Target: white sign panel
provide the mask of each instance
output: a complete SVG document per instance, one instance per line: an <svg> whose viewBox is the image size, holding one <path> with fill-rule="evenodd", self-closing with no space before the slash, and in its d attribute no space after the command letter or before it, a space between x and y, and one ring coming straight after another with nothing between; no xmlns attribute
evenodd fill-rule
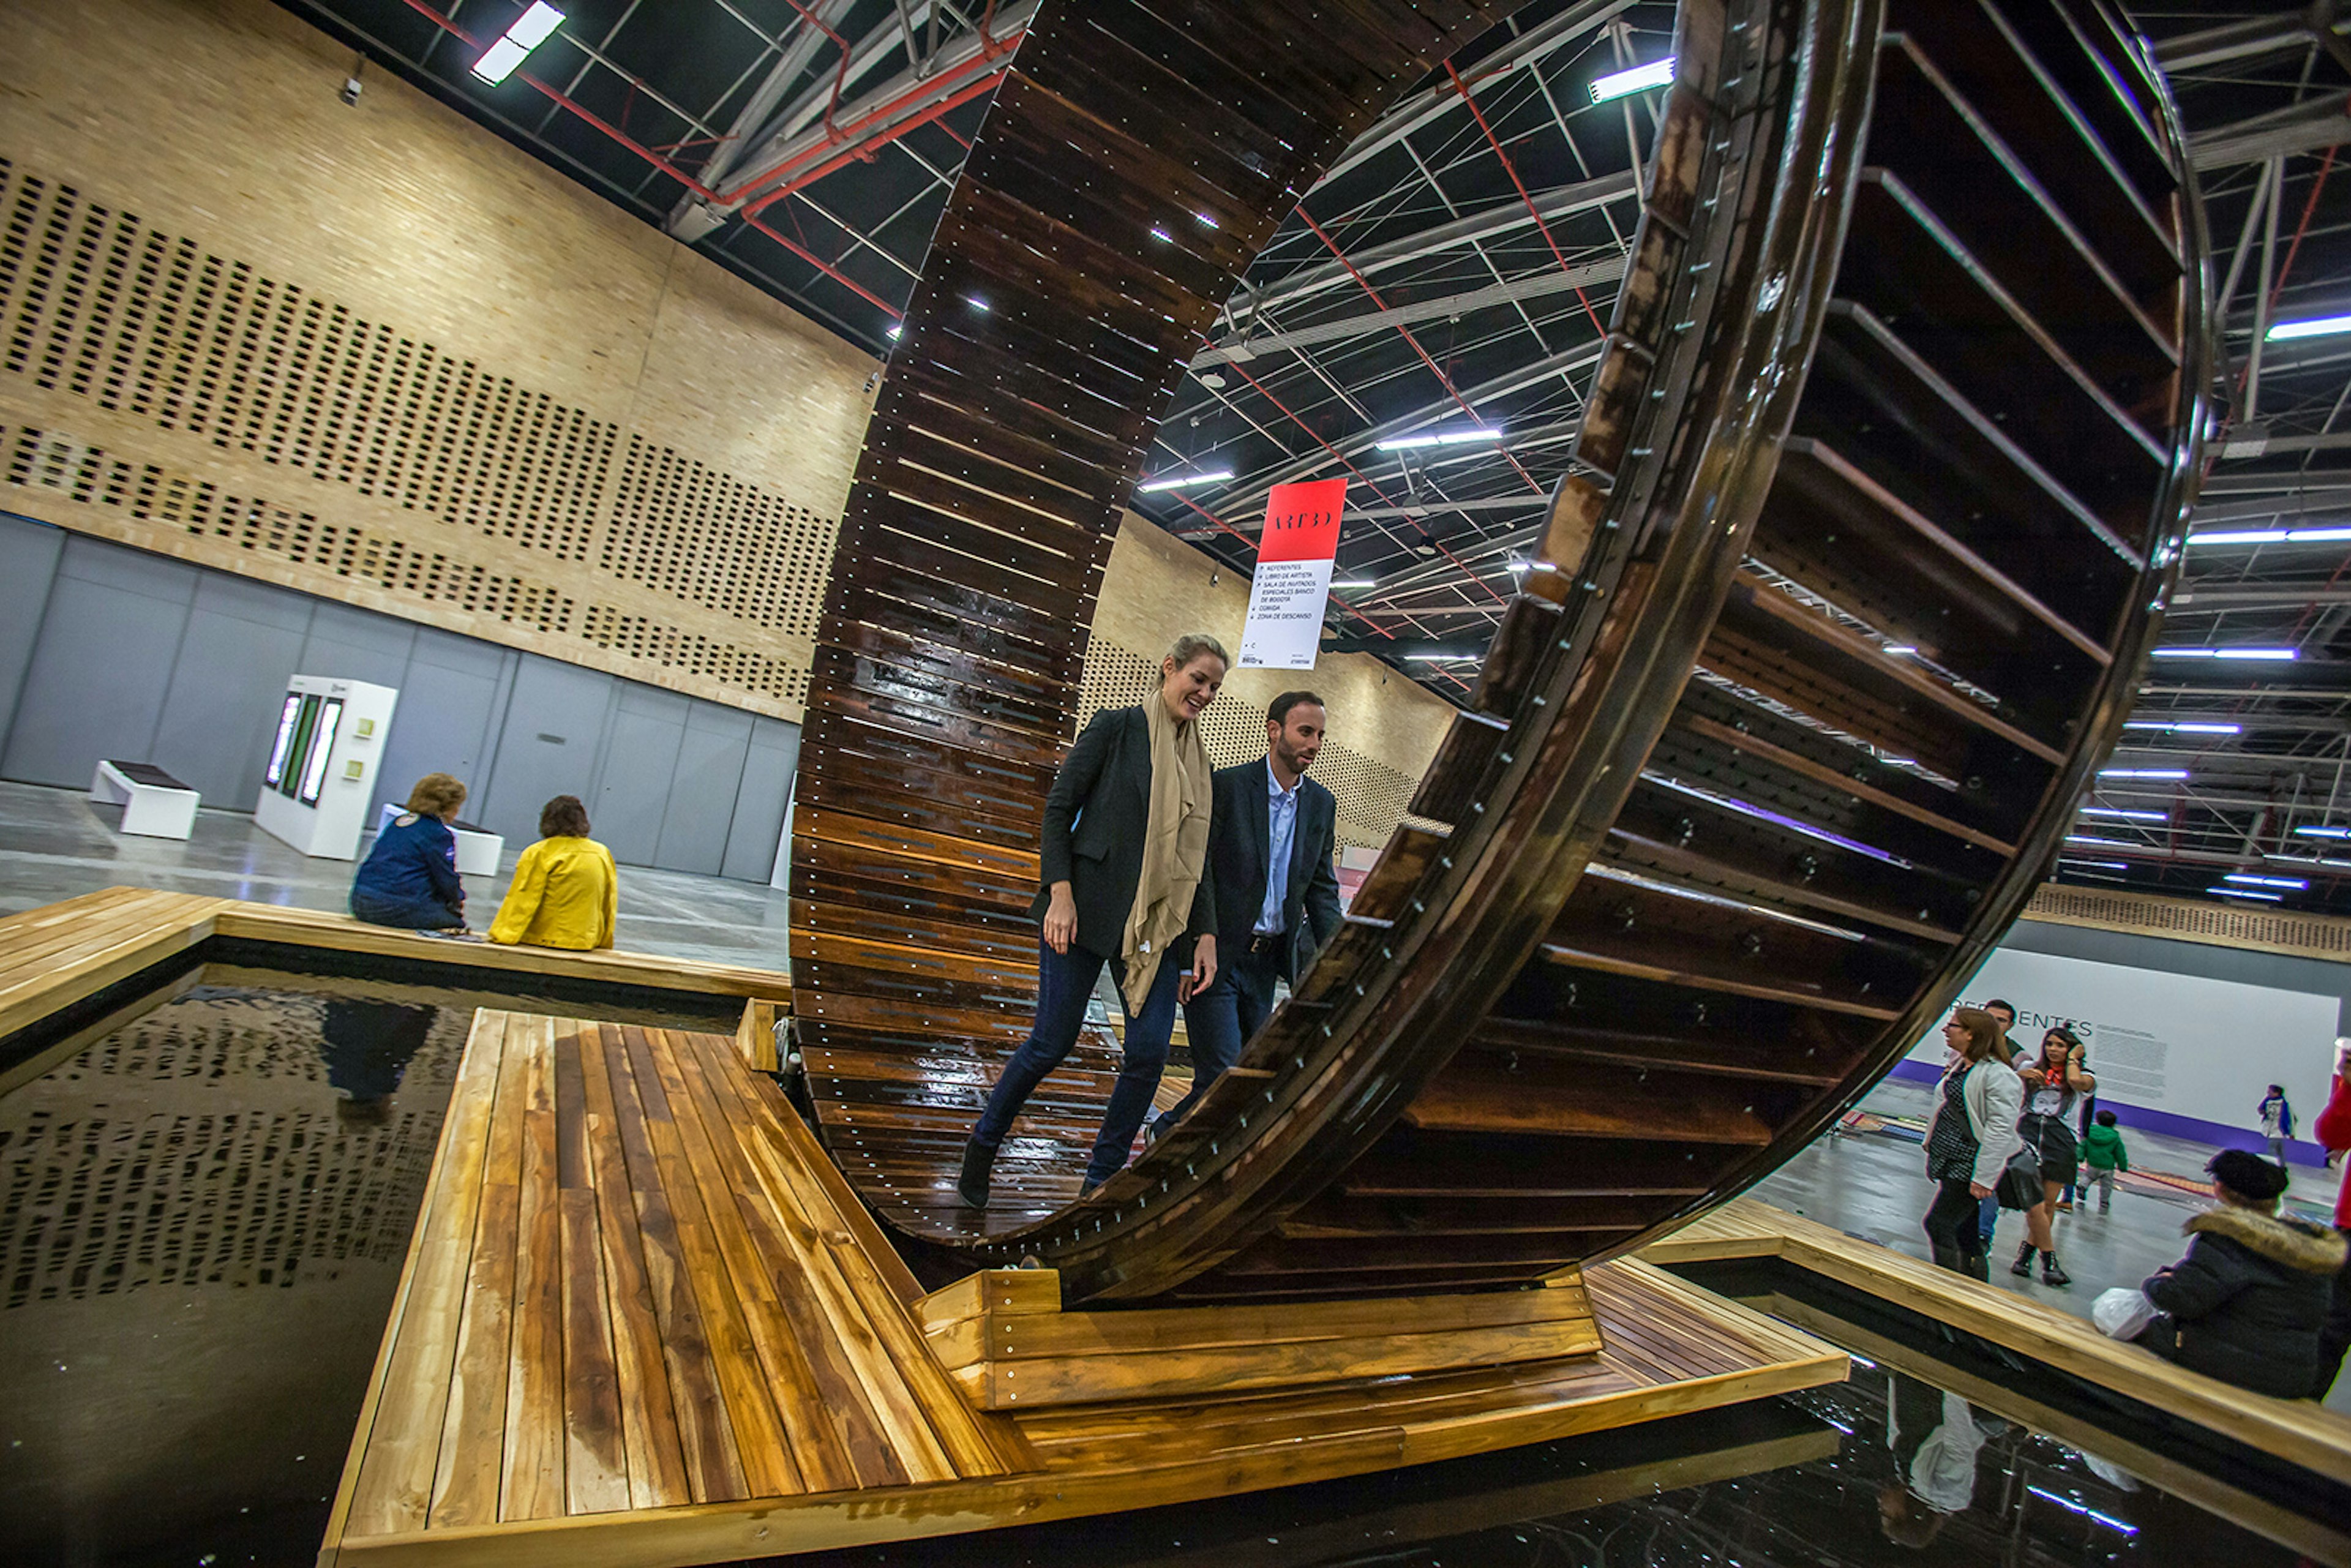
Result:
<svg viewBox="0 0 2351 1568"><path fill-rule="evenodd" d="M2019 1011L2013 1039L2033 1051L2048 1028L2065 1024L2084 1040L2101 1099L2233 1127L2258 1128L2254 1106L2272 1082L2283 1084L2296 1112L2299 1134L2326 1101L2339 1007L2338 998L2001 948L1994 952L1967 988L1963 1006L2002 998ZM1913 1059L1938 1065L1946 1057L1938 1026L1912 1052Z"/></svg>
<svg viewBox="0 0 2351 1568"><path fill-rule="evenodd" d="M1317 661L1347 481L1335 479L1276 486L1270 495L1238 664L1246 668L1312 669Z"/></svg>

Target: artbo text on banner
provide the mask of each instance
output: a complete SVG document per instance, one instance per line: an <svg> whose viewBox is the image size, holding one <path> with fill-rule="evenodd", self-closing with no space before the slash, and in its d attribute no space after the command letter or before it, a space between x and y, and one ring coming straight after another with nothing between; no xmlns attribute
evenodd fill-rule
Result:
<svg viewBox="0 0 2351 1568"><path fill-rule="evenodd" d="M1327 601L1347 481L1342 478L1276 486L1270 493L1238 664L1240 667L1311 669L1316 662L1324 608Z"/></svg>

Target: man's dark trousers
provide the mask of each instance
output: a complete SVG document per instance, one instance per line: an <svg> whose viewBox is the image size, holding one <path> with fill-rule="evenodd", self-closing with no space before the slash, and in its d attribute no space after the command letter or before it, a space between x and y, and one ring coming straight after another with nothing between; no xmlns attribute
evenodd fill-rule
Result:
<svg viewBox="0 0 2351 1568"><path fill-rule="evenodd" d="M1264 916L1270 882L1270 816L1269 764L1264 759L1217 770L1213 780L1214 807L1208 860L1215 879L1217 976L1207 989L1186 1002L1185 1014L1195 1071L1193 1091L1153 1125L1159 1134L1170 1129L1224 1071L1237 1063L1246 1042L1272 1011L1276 980L1295 980L1307 960L1336 934L1342 920L1334 870L1335 800L1327 789L1310 779L1300 779L1280 910L1281 930L1259 934L1253 927Z"/></svg>
<svg viewBox="0 0 2351 1568"><path fill-rule="evenodd" d="M1192 1088L1155 1122L1155 1132L1165 1133L1182 1118L1219 1075L1238 1062L1246 1043L1273 1010L1276 983L1282 977L1282 961L1278 949L1289 946L1291 933L1252 936L1228 958L1220 943L1217 976L1211 986L1188 1000L1184 1008L1194 1072Z"/></svg>

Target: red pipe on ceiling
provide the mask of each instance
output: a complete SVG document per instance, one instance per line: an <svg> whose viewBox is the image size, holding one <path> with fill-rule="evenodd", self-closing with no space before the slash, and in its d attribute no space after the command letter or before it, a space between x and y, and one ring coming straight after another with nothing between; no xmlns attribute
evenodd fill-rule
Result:
<svg viewBox="0 0 2351 1568"><path fill-rule="evenodd" d="M516 72L518 78L685 187L687 191L707 203L718 201L717 193L676 163L634 140L560 91L528 73ZM763 223L746 218L751 225L830 278L876 307L894 320L903 319L903 311L878 298L838 268ZM477 50L481 46L470 32L421 0L403 0L407 5L463 43Z"/></svg>

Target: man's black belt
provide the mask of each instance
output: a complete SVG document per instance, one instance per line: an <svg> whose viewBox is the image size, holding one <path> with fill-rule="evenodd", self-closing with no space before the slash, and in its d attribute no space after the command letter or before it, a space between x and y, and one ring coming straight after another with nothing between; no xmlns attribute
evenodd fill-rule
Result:
<svg viewBox="0 0 2351 1568"><path fill-rule="evenodd" d="M1252 956L1274 951L1285 938L1286 933L1253 933L1242 952Z"/></svg>

